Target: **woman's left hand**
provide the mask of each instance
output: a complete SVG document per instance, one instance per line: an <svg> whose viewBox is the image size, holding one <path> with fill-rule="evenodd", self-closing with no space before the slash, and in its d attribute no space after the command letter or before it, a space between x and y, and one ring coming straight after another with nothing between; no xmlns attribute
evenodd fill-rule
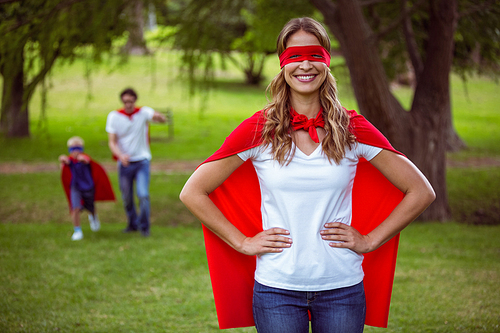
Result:
<svg viewBox="0 0 500 333"><path fill-rule="evenodd" d="M330 241L329 246L336 248L347 248L352 250L358 253L366 253L371 251L371 244L369 236L360 234L355 228L346 224L339 222L330 222L325 224L325 229L320 231L322 239L326 241Z"/></svg>

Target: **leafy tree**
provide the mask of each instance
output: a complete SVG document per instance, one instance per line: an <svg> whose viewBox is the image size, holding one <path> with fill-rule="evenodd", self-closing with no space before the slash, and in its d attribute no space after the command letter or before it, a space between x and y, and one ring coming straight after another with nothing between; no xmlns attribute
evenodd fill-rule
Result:
<svg viewBox="0 0 500 333"><path fill-rule="evenodd" d="M92 58L98 61L102 53L110 50L112 39L122 34L126 25L125 18L121 14L125 8L123 0L1 0L0 5L0 72L3 78L3 83L0 126L2 132L11 137L24 137L29 136L29 119L28 104L38 84L43 81L58 58L72 59L76 58L76 51L85 46L92 46Z"/></svg>
<svg viewBox="0 0 500 333"><path fill-rule="evenodd" d="M178 29L175 38L175 46L184 51L184 61L188 68L192 80L196 70L201 68L207 77L220 55L221 59L220 64L225 66L225 60L229 60L245 73L246 82L250 84L258 84L263 80L262 72L266 56L276 51L276 37L284 24L293 17L313 14L313 8L310 3L299 0L288 0L285 6L281 0L216 0L210 1L198 0L177 1L179 15L174 20ZM242 57L235 56L234 50L238 52Z"/></svg>
<svg viewBox="0 0 500 333"><path fill-rule="evenodd" d="M427 220L447 220L449 216L445 174L447 145L456 137L452 126L449 81L450 70L454 69L465 75L475 70L484 69L494 70L498 74L500 34L498 30L500 13L500 0L478 2L466 0L402 0L398 1L376 0L311 0L312 4L322 12L325 22L337 39L349 70L354 91L361 112L388 137L395 147L409 156L430 180L437 194L437 199L421 217ZM407 63L411 64L415 77L415 88L413 100L410 110L405 110L391 92L389 84L391 77L405 68ZM471 62L473 52L478 52L480 61Z"/></svg>

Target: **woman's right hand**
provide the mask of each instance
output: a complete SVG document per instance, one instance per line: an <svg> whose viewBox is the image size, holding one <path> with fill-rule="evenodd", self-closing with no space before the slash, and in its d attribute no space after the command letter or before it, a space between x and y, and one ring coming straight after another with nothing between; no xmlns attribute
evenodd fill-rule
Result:
<svg viewBox="0 0 500 333"><path fill-rule="evenodd" d="M266 253L277 253L282 252L284 248L290 248L292 244L292 240L290 237L286 237L290 234L288 230L280 228L272 228L263 231L259 233L253 237L248 237L244 239L239 250L242 253L248 255L260 255Z"/></svg>

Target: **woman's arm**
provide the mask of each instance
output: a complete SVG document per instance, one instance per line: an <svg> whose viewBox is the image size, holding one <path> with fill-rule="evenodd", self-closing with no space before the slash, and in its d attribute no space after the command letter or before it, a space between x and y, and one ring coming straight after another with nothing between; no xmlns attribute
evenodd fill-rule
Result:
<svg viewBox="0 0 500 333"><path fill-rule="evenodd" d="M229 245L236 250L247 255L256 255L264 253L281 252L283 249L291 246L291 239L282 235L288 235L289 231L279 228L274 228L261 232L253 237L247 237L242 233L229 221L225 217L208 196L213 191L225 181L243 162L236 154L226 158L206 163L200 166L193 174L186 183L180 194L180 199L195 216L208 228L217 235Z"/></svg>
<svg viewBox="0 0 500 333"><path fill-rule="evenodd" d="M423 212L435 199L435 194L432 187L426 178L410 160L402 156L387 150L384 150L369 162L374 166L396 187L405 194L403 199L383 222L367 235L362 235L354 228L343 223L333 222L325 224L326 229L321 231L323 239L329 241L342 241L339 243L330 243L330 246L335 247L348 248L359 253L365 253L370 252L378 248L393 237L402 230Z"/></svg>

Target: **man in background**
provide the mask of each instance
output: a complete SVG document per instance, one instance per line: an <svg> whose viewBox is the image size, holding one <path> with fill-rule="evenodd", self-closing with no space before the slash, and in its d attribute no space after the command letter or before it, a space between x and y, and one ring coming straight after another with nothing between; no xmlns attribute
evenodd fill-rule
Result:
<svg viewBox="0 0 500 333"><path fill-rule="evenodd" d="M140 231L142 235L146 237L150 235L150 202L149 193L151 153L149 143L149 125L150 121L163 123L167 120L164 115L146 106L140 107L136 106L137 94L132 88L126 88L120 95L123 105L122 109L111 111L107 117L106 130L108 134L108 144L111 151L118 162L119 185L128 221L127 227L122 231L126 233ZM134 202L134 180L139 204L139 214L137 214Z"/></svg>

